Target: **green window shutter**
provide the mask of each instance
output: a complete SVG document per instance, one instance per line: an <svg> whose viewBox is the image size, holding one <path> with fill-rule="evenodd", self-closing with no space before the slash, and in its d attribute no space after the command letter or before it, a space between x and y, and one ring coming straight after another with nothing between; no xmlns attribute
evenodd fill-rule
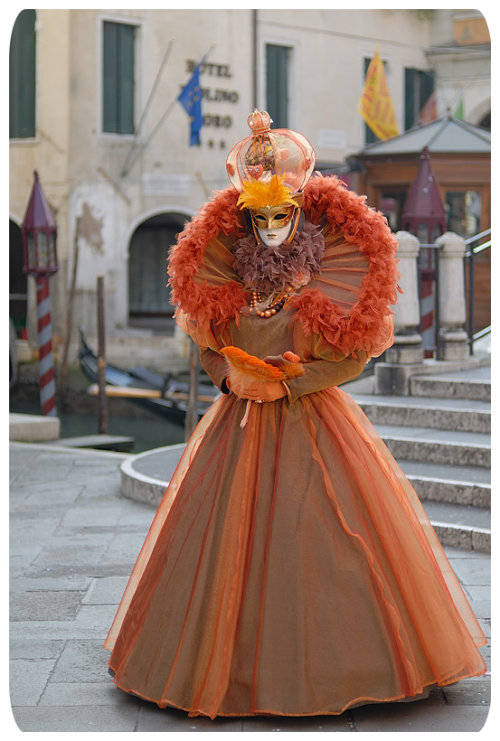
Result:
<svg viewBox="0 0 500 741"><path fill-rule="evenodd" d="M135 28L130 25L104 22L103 29L103 120L102 124L104 132L124 134L132 134L134 130L134 62Z"/></svg>
<svg viewBox="0 0 500 741"><path fill-rule="evenodd" d="M405 68L405 131L410 129L414 126L416 114L415 106L416 76L416 69Z"/></svg>
<svg viewBox="0 0 500 741"><path fill-rule="evenodd" d="M424 106L433 92L435 87L435 75L433 70L428 71L409 68L405 68L405 130L408 130L415 126L418 126L420 122L419 116Z"/></svg>
<svg viewBox="0 0 500 741"><path fill-rule="evenodd" d="M289 125L288 107L289 89L289 47L268 44L266 47L266 94L267 92L266 108L274 123L274 128L287 128Z"/></svg>
<svg viewBox="0 0 500 741"><path fill-rule="evenodd" d="M14 24L11 38L9 66L9 138L29 138L35 136L36 67L36 43L35 26L36 14L35 10L24 10L19 13Z"/></svg>
<svg viewBox="0 0 500 741"><path fill-rule="evenodd" d="M420 74L421 80L420 103L420 110L424 106L434 91L435 87L435 74L433 70L429 71L421 71Z"/></svg>
<svg viewBox="0 0 500 741"><path fill-rule="evenodd" d="M134 60L135 28L130 25L122 25L119 27L118 42L118 62L120 74L119 75L118 88L119 94L118 107L120 127L120 133L125 134L134 134Z"/></svg>
<svg viewBox="0 0 500 741"><path fill-rule="evenodd" d="M103 102L103 132L117 132L118 119L117 115L116 96L117 68L117 24L105 22L103 25Z"/></svg>

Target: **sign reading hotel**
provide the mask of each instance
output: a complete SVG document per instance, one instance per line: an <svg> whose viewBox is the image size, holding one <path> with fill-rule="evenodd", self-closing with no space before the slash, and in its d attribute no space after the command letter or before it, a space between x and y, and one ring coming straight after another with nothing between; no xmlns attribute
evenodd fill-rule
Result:
<svg viewBox="0 0 500 741"><path fill-rule="evenodd" d="M212 78L208 81L208 85L202 85L202 100L211 104L220 104L225 107L226 104L233 105L237 103L239 99L239 93L235 90L229 90L218 85L225 80L232 80L232 74L230 65L206 62L201 65L200 72L200 76L205 76L204 83L207 78ZM206 113L203 117L203 123L204 127L211 127L217 129L230 129L233 124L233 119L231 115L227 114L223 110L218 114ZM188 74L192 74L197 64L195 60L188 59L186 62L186 69Z"/></svg>

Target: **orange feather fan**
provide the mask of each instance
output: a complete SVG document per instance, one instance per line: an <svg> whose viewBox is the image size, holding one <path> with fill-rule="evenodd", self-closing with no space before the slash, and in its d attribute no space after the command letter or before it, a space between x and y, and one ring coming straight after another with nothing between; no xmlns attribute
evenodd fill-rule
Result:
<svg viewBox="0 0 500 741"><path fill-rule="evenodd" d="M283 357L286 362L266 362L253 355L247 353L238 347L230 346L226 346L221 349L221 353L225 356L233 376L237 375L242 379L248 380L249 376L252 380L265 382L274 381L280 382L289 378L294 378L304 374L304 370L298 356L290 352L284 353Z"/></svg>

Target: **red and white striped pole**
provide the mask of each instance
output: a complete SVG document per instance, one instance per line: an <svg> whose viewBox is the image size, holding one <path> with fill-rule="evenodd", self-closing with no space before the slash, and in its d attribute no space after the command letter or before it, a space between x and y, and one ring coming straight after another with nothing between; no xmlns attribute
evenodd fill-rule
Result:
<svg viewBox="0 0 500 741"><path fill-rule="evenodd" d="M40 401L42 414L53 416L57 415L56 406L56 396L54 366L52 346L52 336L51 313L49 286L49 276L40 276L36 278L37 292L38 345L39 351L39 365Z"/></svg>

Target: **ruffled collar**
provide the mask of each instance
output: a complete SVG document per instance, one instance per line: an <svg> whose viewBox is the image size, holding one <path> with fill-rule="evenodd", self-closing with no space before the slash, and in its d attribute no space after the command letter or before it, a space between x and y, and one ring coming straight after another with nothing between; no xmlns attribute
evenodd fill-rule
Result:
<svg viewBox="0 0 500 741"><path fill-rule="evenodd" d="M264 244L258 243L253 235L249 235L236 241L234 247L234 271L242 280L246 290L257 290L267 294L279 292L291 287L298 289L308 284L314 274L320 271L325 249L325 240L320 228L307 221L289 246L283 247L268 247Z"/></svg>
<svg viewBox="0 0 500 741"><path fill-rule="evenodd" d="M347 355L363 349L370 355L378 355L391 344L392 312L389 305L396 303L398 274L396 260L397 241L391 232L383 215L368 206L365 198L350 191L334 176L311 178L305 187L303 211L306 221L322 226L326 245L321 271L314 274L309 283L298 291L288 304L293 311L292 321L300 322L306 334L313 333L320 335L333 347ZM170 253L169 268L172 301L177 307L177 312L187 317L187 326L208 333L211 327L223 327L232 320L239 325L242 308L248 304L248 291L234 269L234 244L245 235L244 218L237 204L238 193L232 186L215 194L214 198L205 204L194 219L187 223Z"/></svg>

